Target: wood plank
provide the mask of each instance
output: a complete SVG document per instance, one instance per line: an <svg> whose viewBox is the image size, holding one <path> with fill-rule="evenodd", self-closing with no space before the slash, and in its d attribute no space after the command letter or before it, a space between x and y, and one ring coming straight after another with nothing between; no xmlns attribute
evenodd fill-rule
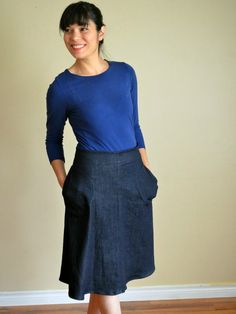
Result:
<svg viewBox="0 0 236 314"><path fill-rule="evenodd" d="M148 301L137 301L121 302L122 314L181 314L179 313L188 314L214 314L236 314L236 298L211 298L209 299L199 299L165 300L156 301L152 300ZM28 306L0 307L0 314L40 314L44 313L51 314L70 314L77 313L82 314L87 313L88 303L84 303L82 304L42 305Z"/></svg>

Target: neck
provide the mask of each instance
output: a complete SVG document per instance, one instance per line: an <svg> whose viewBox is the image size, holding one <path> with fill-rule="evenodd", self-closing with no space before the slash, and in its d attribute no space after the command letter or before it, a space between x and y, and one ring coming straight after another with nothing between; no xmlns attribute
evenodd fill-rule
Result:
<svg viewBox="0 0 236 314"><path fill-rule="evenodd" d="M75 63L71 68L71 70L75 71L77 74L84 75L95 75L100 73L104 71L107 67L107 61L106 61L99 56L95 56L97 57L93 57L81 59L77 59Z"/></svg>

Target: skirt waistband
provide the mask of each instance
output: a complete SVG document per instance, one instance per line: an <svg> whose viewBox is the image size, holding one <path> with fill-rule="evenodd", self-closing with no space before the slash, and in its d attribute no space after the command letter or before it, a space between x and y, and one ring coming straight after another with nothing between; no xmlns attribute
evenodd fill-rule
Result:
<svg viewBox="0 0 236 314"><path fill-rule="evenodd" d="M96 164L98 165L110 163L125 163L129 162L136 161L141 158L138 147L137 146L132 148L125 150L117 152L107 151L94 151L84 150L77 148L76 149L74 160L74 164L80 163L81 164L92 164L90 165Z"/></svg>

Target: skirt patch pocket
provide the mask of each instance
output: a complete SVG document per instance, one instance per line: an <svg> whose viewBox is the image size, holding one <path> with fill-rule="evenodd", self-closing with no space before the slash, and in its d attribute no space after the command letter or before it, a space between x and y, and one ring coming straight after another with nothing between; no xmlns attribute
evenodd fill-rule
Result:
<svg viewBox="0 0 236 314"><path fill-rule="evenodd" d="M145 202L149 202L156 197L158 189L158 180L157 178L151 170L142 163L143 164L139 165L136 173L136 184L139 194L144 201Z"/></svg>

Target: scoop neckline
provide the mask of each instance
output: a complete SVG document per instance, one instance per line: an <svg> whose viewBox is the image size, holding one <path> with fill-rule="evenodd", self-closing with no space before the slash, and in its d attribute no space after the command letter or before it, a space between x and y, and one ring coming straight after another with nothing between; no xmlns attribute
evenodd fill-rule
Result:
<svg viewBox="0 0 236 314"><path fill-rule="evenodd" d="M110 71L112 63L112 62L106 59L103 59L108 62L109 66L106 70L98 74L92 75L81 75L74 73L70 72L68 68L67 67L65 71L69 74L76 77L83 78L89 78L98 77L103 75Z"/></svg>

